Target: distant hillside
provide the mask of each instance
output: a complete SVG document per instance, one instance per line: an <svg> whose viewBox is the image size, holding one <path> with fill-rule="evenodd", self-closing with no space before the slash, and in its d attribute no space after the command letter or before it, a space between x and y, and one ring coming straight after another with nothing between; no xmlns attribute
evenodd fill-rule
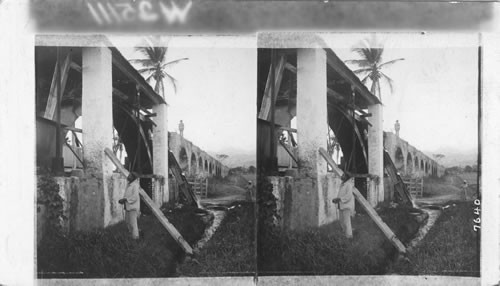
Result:
<svg viewBox="0 0 500 286"><path fill-rule="evenodd" d="M242 166L243 167L247 167L252 166L256 167L256 156L255 152L247 151L245 150L230 149L217 152L207 152L215 158L217 154L225 154L229 156L229 157L221 161L222 163L231 168Z"/></svg>
<svg viewBox="0 0 500 286"><path fill-rule="evenodd" d="M477 164L477 157L478 155L476 150L472 150L462 151L450 149L441 149L443 150L438 150L430 152L424 152L432 157L433 154L442 154L446 156L439 161L440 164L446 167L460 166L464 167L467 165L471 165Z"/></svg>

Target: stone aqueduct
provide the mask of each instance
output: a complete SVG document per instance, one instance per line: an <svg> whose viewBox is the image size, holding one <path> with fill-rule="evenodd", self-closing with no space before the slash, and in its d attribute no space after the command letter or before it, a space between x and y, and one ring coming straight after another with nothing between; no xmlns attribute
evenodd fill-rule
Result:
<svg viewBox="0 0 500 286"><path fill-rule="evenodd" d="M182 137L177 133L173 132L169 132L169 148L173 153L184 172L187 177L226 177L229 171L229 168L200 148L192 143L192 142Z"/></svg>
<svg viewBox="0 0 500 286"><path fill-rule="evenodd" d="M402 176L419 177L424 177L429 176L440 177L444 174L445 168L434 160L407 142L391 132L384 132L384 147L388 152L396 167Z"/></svg>

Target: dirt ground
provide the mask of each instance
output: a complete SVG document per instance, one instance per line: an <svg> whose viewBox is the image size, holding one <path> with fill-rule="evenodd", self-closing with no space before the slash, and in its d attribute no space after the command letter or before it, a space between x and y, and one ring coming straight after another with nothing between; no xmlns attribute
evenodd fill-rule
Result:
<svg viewBox="0 0 500 286"><path fill-rule="evenodd" d="M428 179L424 182L426 190L424 197L417 200L417 204L424 206L432 206L443 207L437 220L427 234L409 254L407 261L400 261L392 266L391 272L406 275L430 275L479 276L479 242L480 232L474 231L473 220L478 217L474 212L476 207L473 202L476 195L477 185L470 185L477 180L477 173L460 175L451 175L438 179ZM468 199L465 200L461 186L465 177L469 183Z"/></svg>

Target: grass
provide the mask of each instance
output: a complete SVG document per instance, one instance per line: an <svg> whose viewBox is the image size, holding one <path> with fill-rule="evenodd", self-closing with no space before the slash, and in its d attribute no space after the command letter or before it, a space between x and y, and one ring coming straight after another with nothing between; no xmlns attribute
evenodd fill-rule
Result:
<svg viewBox="0 0 500 286"><path fill-rule="evenodd" d="M296 231L286 231L282 232L266 230L262 230L259 235L258 252L258 261L259 275L290 275L297 274L320 275L369 275L384 274L388 265L397 253L394 248L366 214L358 214L352 221L354 229L354 238L351 242L345 238L337 222L318 228L300 232ZM418 223L408 213L406 209L400 208L396 209L384 209L378 213L382 218L403 242L408 242L418 230Z"/></svg>
<svg viewBox="0 0 500 286"><path fill-rule="evenodd" d="M137 242L130 239L126 225L122 222L102 230L87 233L79 232L64 236L47 233L37 248L37 269L39 278L115 278L144 277L163 277L176 276L176 263L183 258L183 252L154 216L141 216L138 222L140 229L144 231L144 239ZM174 211L165 213L170 221L190 244L198 240L204 232L205 225L201 218L193 213L189 207Z"/></svg>
<svg viewBox="0 0 500 286"><path fill-rule="evenodd" d="M254 275L256 269L254 235L254 203L242 202L234 205L241 205L229 211L226 216L221 225L214 235L201 251L197 255L195 260L188 261L178 267L178 271L183 276L215 276L250 275Z"/></svg>
<svg viewBox="0 0 500 286"><path fill-rule="evenodd" d="M427 235L409 256L410 263L402 262L394 266L393 271L400 274L411 275L439 275L462 276L479 276L479 249L478 245L479 237L479 233L473 231L473 219L477 217L474 213L474 206L472 202L459 202L455 201L456 206L445 209Z"/></svg>
<svg viewBox="0 0 500 286"><path fill-rule="evenodd" d="M455 194L461 194L460 184L463 182L457 176L447 176L440 178L424 178L424 187L423 196L426 197Z"/></svg>

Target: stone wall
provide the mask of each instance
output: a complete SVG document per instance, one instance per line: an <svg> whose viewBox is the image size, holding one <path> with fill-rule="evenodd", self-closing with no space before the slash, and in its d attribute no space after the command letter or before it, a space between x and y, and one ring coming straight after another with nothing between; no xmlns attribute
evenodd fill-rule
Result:
<svg viewBox="0 0 500 286"><path fill-rule="evenodd" d="M174 132L169 132L168 139L169 148L173 153L182 169L185 165L184 171L187 177L209 177L216 176L223 177L228 176L229 168L187 139ZM188 161L181 160L181 152L185 152ZM202 162L202 166L200 168L200 158Z"/></svg>
<svg viewBox="0 0 500 286"><path fill-rule="evenodd" d="M440 177L444 175L445 167L439 164L433 159L404 140L391 132L384 132L384 147L388 152L396 166L401 165L402 167L400 171L402 176L419 177L424 177L431 176ZM400 150L402 157L402 161L398 159L396 155Z"/></svg>

